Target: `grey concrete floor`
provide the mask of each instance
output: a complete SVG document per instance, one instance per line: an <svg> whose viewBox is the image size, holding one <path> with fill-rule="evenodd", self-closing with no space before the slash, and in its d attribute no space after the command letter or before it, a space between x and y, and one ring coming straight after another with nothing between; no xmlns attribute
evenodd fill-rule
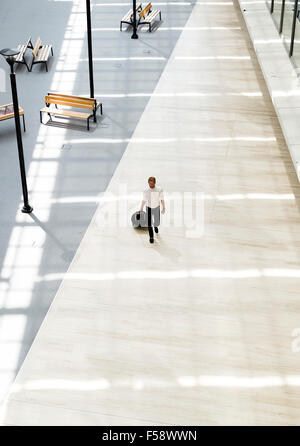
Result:
<svg viewBox="0 0 300 446"><path fill-rule="evenodd" d="M44 197L40 188L41 181L29 181L29 190L34 213L30 216L20 216L21 189L14 124L13 120L0 122L0 294L0 347L6 354L0 354L0 375L3 379L2 396L21 366L61 282L61 276L68 268L98 204L97 200L77 200L76 197L98 197L106 188L116 168L130 138L161 75L184 25L192 10L193 4L189 2L166 2L160 4L163 20L152 34L141 28L139 40L131 40L131 30L118 31L120 19L129 8L129 2L116 6L112 1L93 3L92 15L95 88L95 96L103 100L104 116L88 133L82 123L75 123L40 126L39 110L43 104L43 98L53 84L60 84L60 91L69 91L68 78L72 79L72 94L89 95L86 36L77 35L75 26L70 26L70 16L77 4L80 24L85 27L84 1L18 0L3 0L1 4L0 27L0 48L13 47L32 36L34 42L39 35L44 43L52 43L55 56L50 60L48 73L38 64L30 74L23 65L16 68L19 101L26 114L27 132L22 135L27 169L31 165L41 130L45 135L44 148L49 137L60 155L56 157L57 167L51 193L52 201ZM14 299L14 291L10 275L14 268L14 260L10 260L10 273L4 273L14 231L28 227L39 228L45 236L37 266L37 274L41 277L53 274L58 279L26 283L26 296L31 289L29 302L22 302L22 286L18 299ZM25 322L17 349L17 359L10 360L11 339L4 330L13 319L18 330L18 315ZM1 58L0 67L5 73L5 85L0 86L0 104L11 102L7 63ZM16 264L22 268L17 258L24 257L23 267L25 273L34 252L34 241L30 256L26 258L25 243L20 240L14 250ZM51 157L44 156L42 160L43 172L47 172L47 163L51 164ZM80 62L72 67L72 50L77 59L80 51ZM46 205L48 209L47 217L42 211ZM63 148L61 141L70 143ZM31 56L28 50L27 59Z"/></svg>

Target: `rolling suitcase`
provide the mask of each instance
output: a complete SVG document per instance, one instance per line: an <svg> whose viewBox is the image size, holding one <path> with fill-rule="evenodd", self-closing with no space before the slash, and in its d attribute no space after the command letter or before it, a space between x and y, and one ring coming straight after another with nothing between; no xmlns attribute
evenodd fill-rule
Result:
<svg viewBox="0 0 300 446"><path fill-rule="evenodd" d="M146 228L147 226L147 217L146 212L142 211L143 212L137 211L132 215L131 220L133 227L137 229L142 228Z"/></svg>

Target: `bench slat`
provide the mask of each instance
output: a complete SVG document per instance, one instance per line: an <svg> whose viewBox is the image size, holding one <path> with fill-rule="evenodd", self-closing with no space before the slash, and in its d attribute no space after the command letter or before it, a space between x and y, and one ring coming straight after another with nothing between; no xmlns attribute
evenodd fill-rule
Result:
<svg viewBox="0 0 300 446"><path fill-rule="evenodd" d="M70 100L74 100L76 99L83 102L91 103L94 105L96 101L96 99L94 98L88 98L77 96L62 94L53 92L49 92L48 95L48 97L65 98L69 98Z"/></svg>
<svg viewBox="0 0 300 446"><path fill-rule="evenodd" d="M17 62L22 61L26 50L27 49L27 45L19 45L18 48L18 50L21 52L16 56L15 61Z"/></svg>
<svg viewBox="0 0 300 446"><path fill-rule="evenodd" d="M146 5L146 6L139 14L140 19L141 19L151 10L152 6L151 2Z"/></svg>
<svg viewBox="0 0 300 446"><path fill-rule="evenodd" d="M92 116L94 115L92 114L91 114L80 112L66 110L52 109L48 107L44 107L39 111L56 115L74 117L74 118L83 119L87 119Z"/></svg>
<svg viewBox="0 0 300 446"><path fill-rule="evenodd" d="M90 110L92 110L96 112L98 108L102 106L101 102L96 101L96 99L91 99L95 102L90 103L89 101L87 107L85 101L80 101L80 99L85 99L90 100L87 98L82 98L74 96L70 98L76 98L74 99L70 99L64 100L63 95L59 96L52 96L51 94L49 101L45 100L46 103L52 103L60 105L64 105L77 108L84 108Z"/></svg>
<svg viewBox="0 0 300 446"><path fill-rule="evenodd" d="M41 44L41 40L39 36L38 38L35 45L33 50L32 51L33 58L35 59L36 57Z"/></svg>
<svg viewBox="0 0 300 446"><path fill-rule="evenodd" d="M0 108L6 108L14 105L12 104L14 103L10 103L1 105L0 104Z"/></svg>
<svg viewBox="0 0 300 446"><path fill-rule="evenodd" d="M12 118L14 117L14 112L11 113L3 115L0 115L0 121ZM19 105L19 114L20 116L24 115L24 111ZM10 103L12 104L1 105L0 108L7 107L7 106L11 106L14 104Z"/></svg>
<svg viewBox="0 0 300 446"><path fill-rule="evenodd" d="M132 13L130 10L122 19L121 21L129 21L132 15Z"/></svg>
<svg viewBox="0 0 300 446"><path fill-rule="evenodd" d="M155 10L153 11L146 17L145 18L144 22L142 23L147 22L151 22L160 12L159 10Z"/></svg>
<svg viewBox="0 0 300 446"><path fill-rule="evenodd" d="M78 108L82 108L90 110L94 110L94 104L90 104L76 100L72 101L72 100L62 98L58 98L48 97L46 95L45 99L45 103L61 105L63 105Z"/></svg>
<svg viewBox="0 0 300 446"><path fill-rule="evenodd" d="M47 58L48 60L51 49L51 45L46 45L41 48L39 54L38 52L38 56L37 60L41 62L43 61L47 61Z"/></svg>
<svg viewBox="0 0 300 446"><path fill-rule="evenodd" d="M39 62L40 61L43 59L45 51L45 47L42 47L38 53L36 58Z"/></svg>

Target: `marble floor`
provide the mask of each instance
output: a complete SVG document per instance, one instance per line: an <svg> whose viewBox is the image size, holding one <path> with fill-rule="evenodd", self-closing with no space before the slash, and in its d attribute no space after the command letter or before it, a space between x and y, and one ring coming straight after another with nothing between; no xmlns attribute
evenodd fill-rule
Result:
<svg viewBox="0 0 300 446"><path fill-rule="evenodd" d="M49 59L49 71L39 64L29 73L24 65L16 66L16 77L20 105L25 109L26 131L22 133L30 203L35 208L31 215L21 213L22 199L14 123L10 120L0 122L0 256L0 407L26 356L75 254L128 143L170 56L193 7L193 3L178 1L165 2L160 6L164 20L158 31L152 34L142 29L138 41L132 41L130 29L119 32L119 20L128 10L128 4L115 0L109 2L92 0L94 79L96 97L103 100L104 117L91 125L91 131L87 132L85 123L75 121L67 122L62 119L54 125L40 125L39 114L46 91L58 91L76 95L89 96L89 81L87 67L86 0L38 0L39 9L36 0L2 0L1 4L0 23L0 47L15 47L31 35L34 45L39 34L43 43L53 44L54 56ZM8 63L0 56L0 105L11 102ZM31 51L26 51L27 62L31 63ZM55 274L54 280L42 280L50 274Z"/></svg>
<svg viewBox="0 0 300 446"><path fill-rule="evenodd" d="M214 2L197 2L133 134L85 235L11 390L2 415L4 425L167 425L228 425L299 424L300 420L300 314L299 288L300 280L300 186L238 5L236 1L217 1L218 14ZM149 245L147 233L133 230L130 225L130 214L137 209L149 175L155 175L166 194L167 213L163 216L161 229L153 245ZM101 146L99 135L89 135L88 143ZM40 279L46 281L57 280L57 274L51 273ZM69 139L76 145L76 136Z"/></svg>

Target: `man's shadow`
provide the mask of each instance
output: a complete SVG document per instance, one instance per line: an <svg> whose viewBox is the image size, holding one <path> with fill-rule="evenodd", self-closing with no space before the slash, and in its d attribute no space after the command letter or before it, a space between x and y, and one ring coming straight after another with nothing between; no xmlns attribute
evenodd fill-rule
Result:
<svg viewBox="0 0 300 446"><path fill-rule="evenodd" d="M165 257L169 259L172 263L176 264L180 263L180 261L181 253L177 250L176 249L171 247L167 244L164 242L163 237L162 238L159 232L156 236L155 234L154 245L153 243L152 248L156 250L162 257Z"/></svg>

